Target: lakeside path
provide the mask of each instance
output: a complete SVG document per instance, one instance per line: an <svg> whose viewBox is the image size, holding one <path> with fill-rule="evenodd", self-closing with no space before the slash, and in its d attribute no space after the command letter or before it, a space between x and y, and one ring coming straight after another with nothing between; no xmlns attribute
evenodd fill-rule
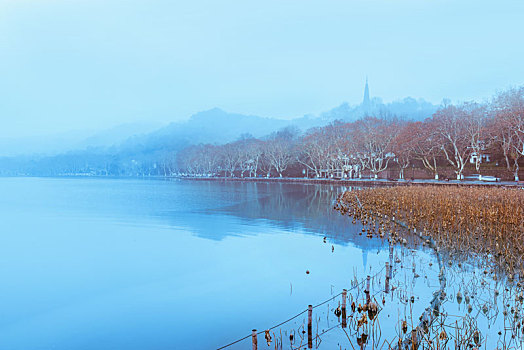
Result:
<svg viewBox="0 0 524 350"><path fill-rule="evenodd" d="M216 177L171 177L173 178L186 180L207 181L233 181L256 182L298 183L309 184L325 184L353 186L406 186L415 185L426 186L431 185L454 186L504 187L511 187L524 188L524 181L518 182L503 181L501 182L467 181L450 180L448 181L424 180L412 180L396 181L385 179L332 179L292 178L260 178L246 177L242 178Z"/></svg>

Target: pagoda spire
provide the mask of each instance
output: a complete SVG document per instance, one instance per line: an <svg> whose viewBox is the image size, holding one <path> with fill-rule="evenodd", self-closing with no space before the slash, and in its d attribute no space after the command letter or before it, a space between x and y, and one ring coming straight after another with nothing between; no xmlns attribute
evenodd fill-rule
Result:
<svg viewBox="0 0 524 350"><path fill-rule="evenodd" d="M366 75L366 81L364 93L364 96L362 104L365 107L369 107L370 105L369 89L368 82L368 78Z"/></svg>

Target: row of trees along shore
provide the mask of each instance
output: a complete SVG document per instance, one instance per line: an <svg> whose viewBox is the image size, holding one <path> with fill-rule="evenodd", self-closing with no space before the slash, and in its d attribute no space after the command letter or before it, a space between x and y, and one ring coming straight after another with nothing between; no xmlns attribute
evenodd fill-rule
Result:
<svg viewBox="0 0 524 350"><path fill-rule="evenodd" d="M354 122L336 121L326 126L311 129L301 135L295 128L287 128L260 139L245 136L234 142L221 145L204 144L187 147L177 154L177 167L180 174L195 176L254 177L304 177L353 178L366 177L377 178L387 176L401 179L409 177L407 169L424 169L428 177L439 179L446 170L451 178L462 179L466 169L477 174L490 169L490 174L507 174L518 182L519 167L524 159L524 86L501 92L485 103L468 102L457 104L443 103L435 113L423 121L406 121L386 114L364 117Z"/></svg>

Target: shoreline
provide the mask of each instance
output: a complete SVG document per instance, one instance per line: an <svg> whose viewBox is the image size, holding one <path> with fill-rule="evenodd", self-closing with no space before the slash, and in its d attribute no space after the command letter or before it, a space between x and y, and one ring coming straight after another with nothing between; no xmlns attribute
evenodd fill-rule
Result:
<svg viewBox="0 0 524 350"><path fill-rule="evenodd" d="M424 186L455 186L459 187L463 186L480 187L505 187L524 188L524 182L520 183L503 181L501 182L462 181L454 180L446 181L424 180L413 180L397 181L385 179L334 179L294 178L255 178L251 177L239 178L217 177L177 177L167 177L167 178L184 180L199 181L221 181L226 182L230 181L243 182L263 182L313 184L343 185L364 186L409 186L413 185Z"/></svg>
<svg viewBox="0 0 524 350"><path fill-rule="evenodd" d="M426 179L405 180L401 181L396 180L384 179L331 179L323 178L319 179L315 178L260 178L246 177L242 178L220 177L171 176L160 176L156 175L146 176L128 176L94 175L71 175L35 176L23 175L25 176L0 176L0 178L86 178L109 179L145 179L168 180L210 181L235 182L284 183L309 184L337 185L352 186L410 186L414 185L421 186L450 186L461 187L465 186L474 187L503 187L520 188L524 189L524 181L516 182L510 181L492 182L451 180L447 181Z"/></svg>

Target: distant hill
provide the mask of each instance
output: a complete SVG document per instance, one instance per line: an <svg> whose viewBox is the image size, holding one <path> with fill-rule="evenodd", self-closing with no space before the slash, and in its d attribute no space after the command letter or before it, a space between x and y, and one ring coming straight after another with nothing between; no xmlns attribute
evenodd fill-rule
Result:
<svg viewBox="0 0 524 350"><path fill-rule="evenodd" d="M288 125L289 121L281 119L265 118L257 116L233 113L229 113L218 108L200 112L193 115L187 121L172 123L158 130L147 135L144 142L148 143L165 142L169 143L171 139L176 138L192 144L205 143L224 143L238 139L241 134L249 133L255 137L259 137L263 136Z"/></svg>
<svg viewBox="0 0 524 350"><path fill-rule="evenodd" d="M80 150L90 148L101 148L110 147L121 143L135 135L147 134L161 127L163 124L142 122L140 123L129 123L123 124L104 130L99 131L89 130L77 130L53 135L12 138L0 138L0 156L12 156L31 155L50 156L68 152L72 150Z"/></svg>
<svg viewBox="0 0 524 350"><path fill-rule="evenodd" d="M147 123L124 124L89 136L78 134L74 137L64 137L48 140L25 140L26 147L20 149L10 157L0 157L0 175L61 175L65 174L120 175L150 175L166 173L174 163L176 152L189 145L202 143L221 144L237 140L242 135L249 134L255 137L261 137L288 126L297 126L302 132L312 127L322 126L337 120L354 121L366 115L389 116L396 116L403 119L420 120L431 116L438 107L422 99L407 98L386 104L377 98L372 99L369 104L352 106L346 102L318 116L309 115L289 120L231 113L216 108L194 114L187 121L175 122L163 127Z"/></svg>
<svg viewBox="0 0 524 350"><path fill-rule="evenodd" d="M77 144L75 148L80 149L94 147L108 147L120 144L132 137L139 135L144 135L155 131L162 127L162 124L158 123L140 122L135 123L125 123L106 130L100 131L86 138Z"/></svg>
<svg viewBox="0 0 524 350"><path fill-rule="evenodd" d="M327 123L334 120L341 120L351 122L367 115L384 116L395 116L401 119L408 120L421 121L431 116L439 107L423 99L416 99L408 97L401 100L394 101L389 103L383 103L380 98L373 98L369 106L364 106L363 104L351 106L346 102L320 115L320 118Z"/></svg>
<svg viewBox="0 0 524 350"><path fill-rule="evenodd" d="M256 137L261 137L289 125L290 121L231 113L226 112L217 108L197 113L184 122L177 122L151 131L149 126L141 128L137 125L125 125L83 138L72 145L68 143L69 150L63 148L59 154L51 154L40 151L31 155L18 155L14 157L0 157L0 175L61 175L65 174L118 175L156 174L161 173L173 162L177 151L191 144L206 143L224 143L238 139L243 134L250 134Z"/></svg>
<svg viewBox="0 0 524 350"><path fill-rule="evenodd" d="M320 118L305 117L291 120L268 118L258 116L229 113L218 108L216 108L194 114L185 122L174 122L150 133L134 136L111 148L112 153L127 153L132 154L138 152L175 151L183 147L193 144L207 143L214 144L221 144L237 140L243 135L248 134L254 137L262 137L291 125L304 129L321 124Z"/></svg>

